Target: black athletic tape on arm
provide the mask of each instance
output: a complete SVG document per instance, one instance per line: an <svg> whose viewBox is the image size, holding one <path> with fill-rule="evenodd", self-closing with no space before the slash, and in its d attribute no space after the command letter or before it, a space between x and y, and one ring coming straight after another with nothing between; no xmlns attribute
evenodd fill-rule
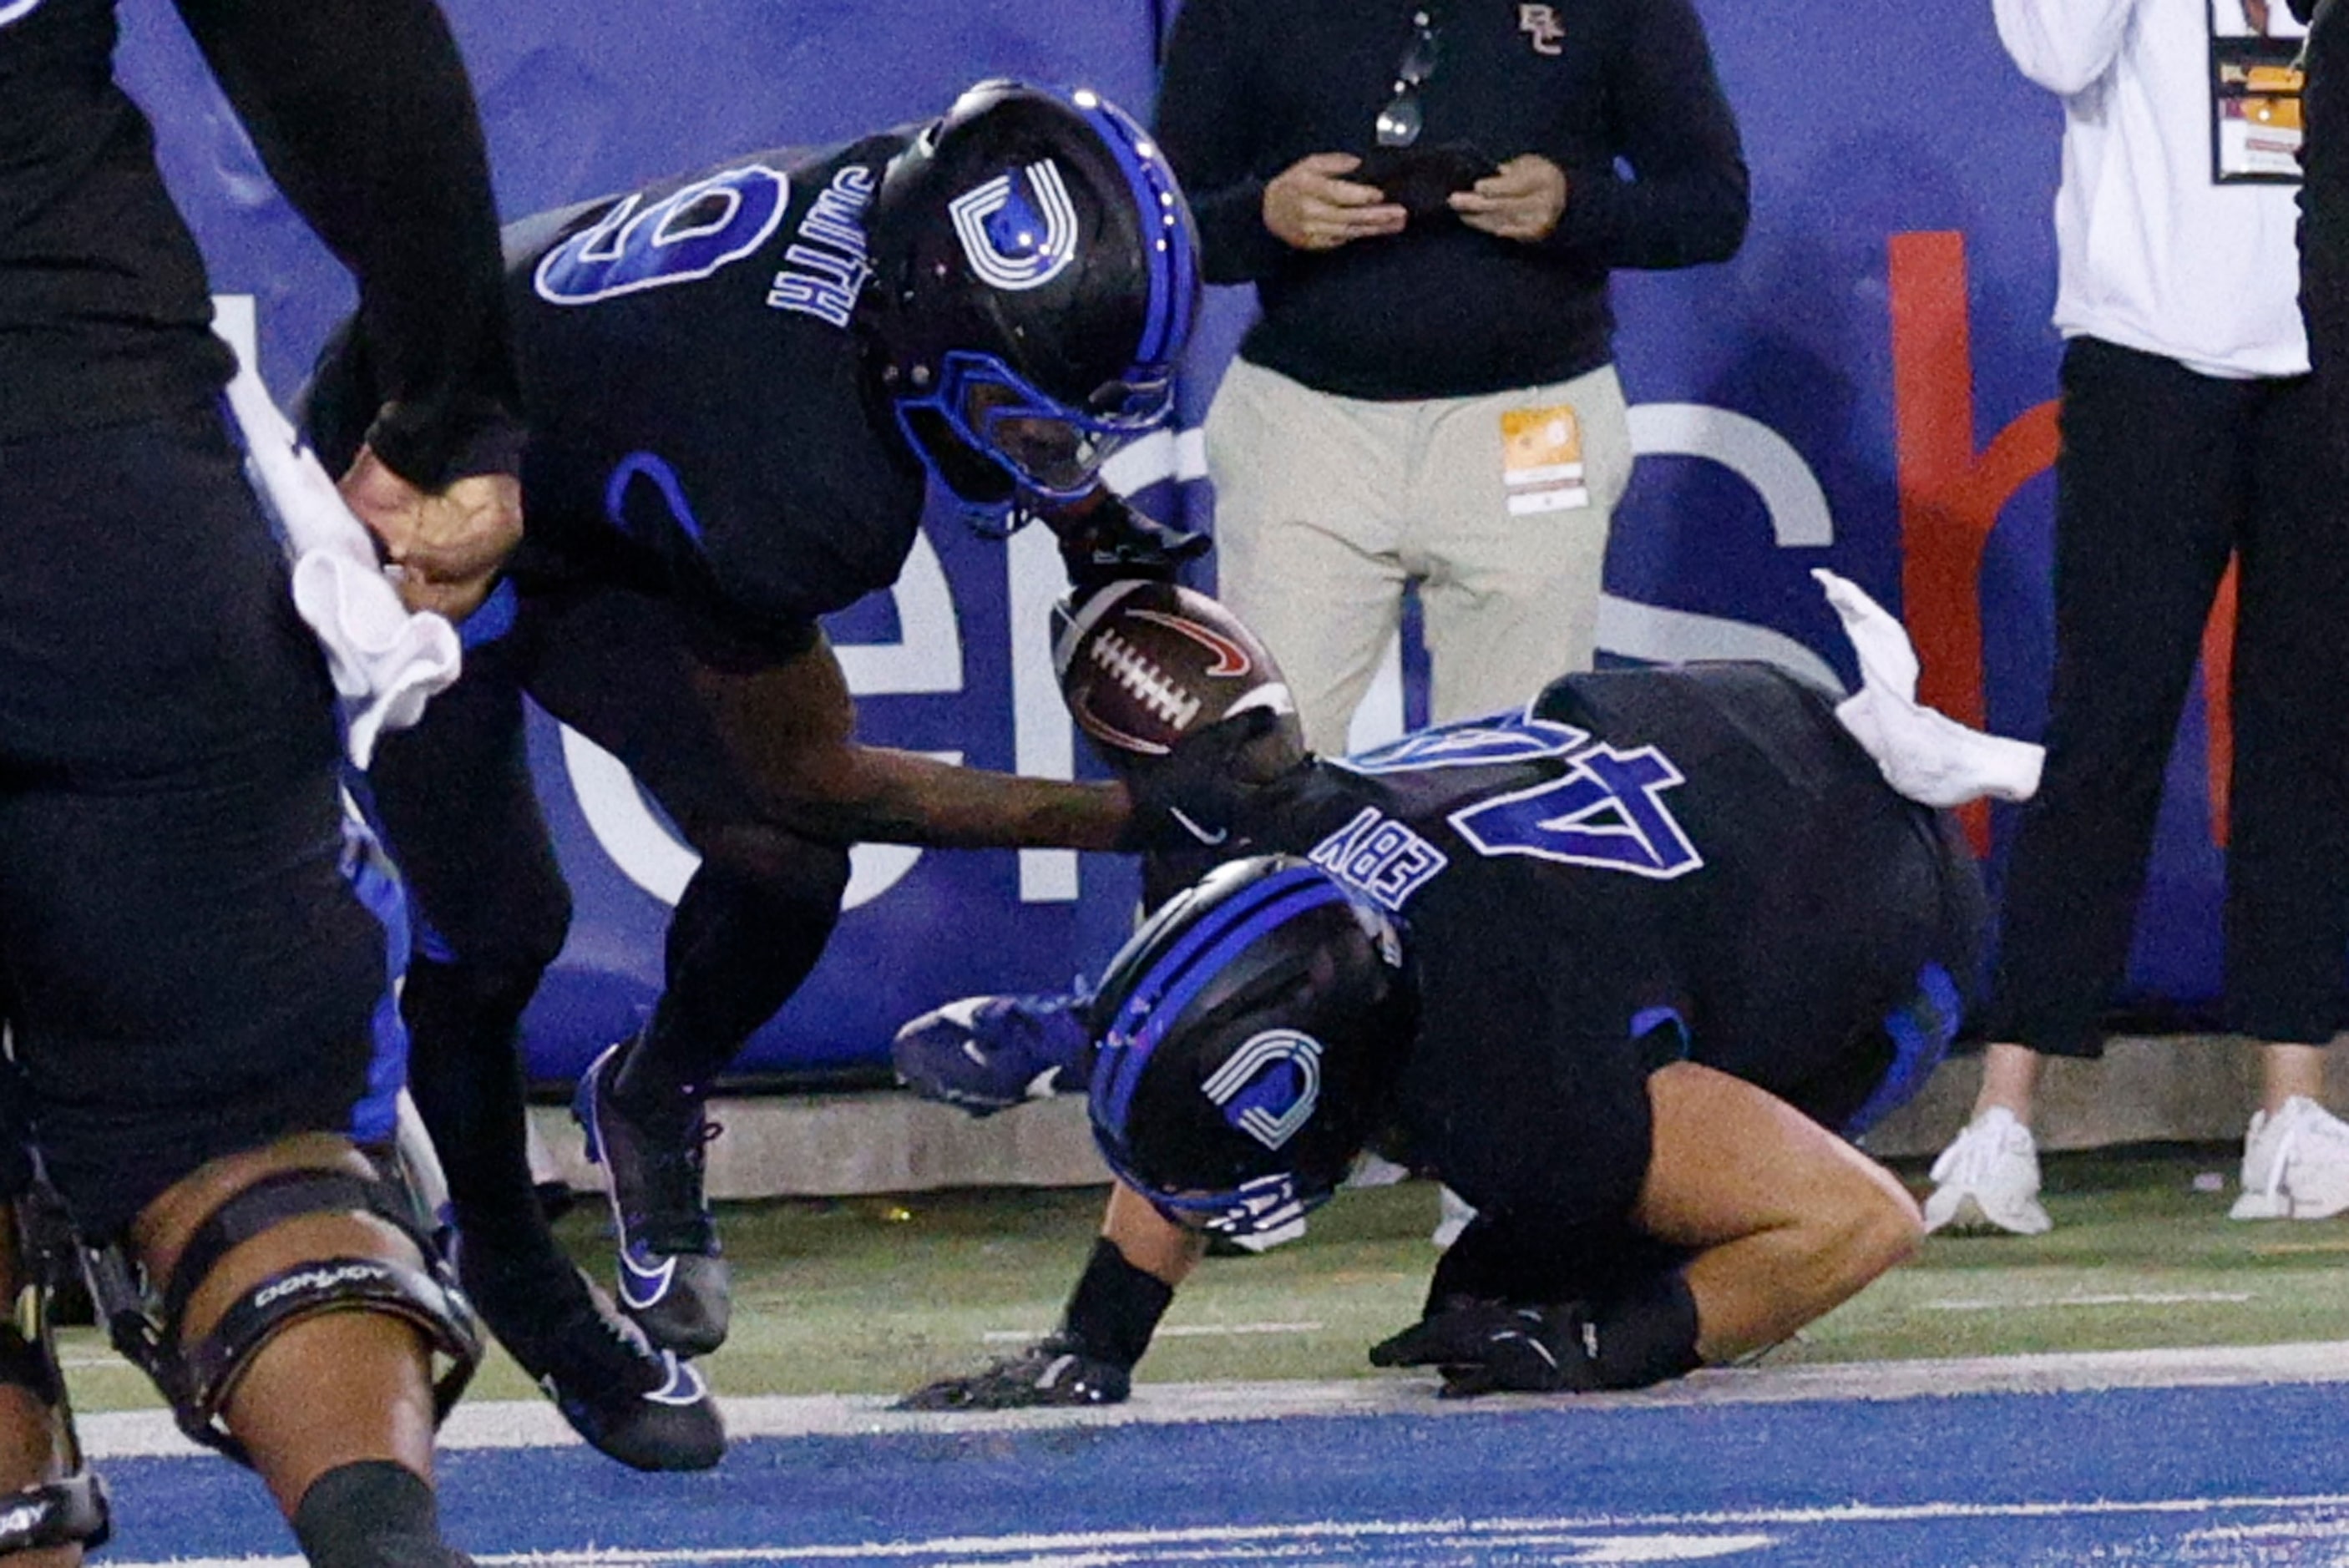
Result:
<svg viewBox="0 0 2349 1568"><path fill-rule="evenodd" d="M1699 1326L1696 1302L1682 1274L1676 1270L1650 1276L1626 1293L1599 1305L1591 1315L1597 1350L1592 1361L1598 1387L1611 1389L1639 1388L1682 1376L1702 1364L1697 1350Z"/></svg>
<svg viewBox="0 0 2349 1568"><path fill-rule="evenodd" d="M1173 1299L1174 1287L1131 1264L1110 1238L1097 1236L1092 1252L1065 1310L1060 1335L1083 1354L1130 1371L1146 1351L1158 1323Z"/></svg>

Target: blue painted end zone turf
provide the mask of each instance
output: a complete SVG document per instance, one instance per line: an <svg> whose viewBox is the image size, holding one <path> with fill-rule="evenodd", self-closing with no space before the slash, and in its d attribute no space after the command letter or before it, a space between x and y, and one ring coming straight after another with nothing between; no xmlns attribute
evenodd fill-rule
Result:
<svg viewBox="0 0 2349 1568"><path fill-rule="evenodd" d="M460 1451L445 1459L445 1512L452 1538L477 1554L628 1548L673 1563L719 1552L733 1560L1073 1563L1226 1562L1271 1555L1285 1563L1421 1563L1723 1560L1755 1563L2334 1563L2349 1555L2349 1387L2300 1385L1774 1405L1732 1404L1601 1409L1495 1404L1467 1414L744 1440L715 1473L639 1477L582 1449ZM291 1547L250 1480L220 1462L151 1460L108 1464L118 1503L117 1561L285 1553Z"/></svg>

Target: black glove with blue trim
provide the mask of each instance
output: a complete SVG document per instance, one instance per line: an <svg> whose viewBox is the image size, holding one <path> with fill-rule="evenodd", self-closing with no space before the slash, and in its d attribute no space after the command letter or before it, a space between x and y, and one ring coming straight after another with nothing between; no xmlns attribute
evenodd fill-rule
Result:
<svg viewBox="0 0 2349 1568"><path fill-rule="evenodd" d="M995 1410L1030 1408L1108 1405L1125 1401L1131 1391L1131 1369L1082 1353L1071 1340L1055 1334L1014 1357L999 1359L976 1374L939 1380L906 1395L893 1408L905 1411Z"/></svg>

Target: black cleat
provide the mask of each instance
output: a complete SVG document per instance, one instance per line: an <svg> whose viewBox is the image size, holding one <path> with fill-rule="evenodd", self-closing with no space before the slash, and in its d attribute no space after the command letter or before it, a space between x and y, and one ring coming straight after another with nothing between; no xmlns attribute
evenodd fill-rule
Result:
<svg viewBox="0 0 2349 1568"><path fill-rule="evenodd" d="M654 1343L688 1357L708 1354L724 1344L730 1320L730 1277L703 1191L707 1144L720 1130L704 1121L698 1105L674 1135L628 1116L614 1103L608 1088L626 1041L604 1051L582 1076L574 1100L574 1116L585 1131L586 1158L606 1169L617 1251L617 1299L620 1309L641 1326Z"/></svg>
<svg viewBox="0 0 2349 1568"><path fill-rule="evenodd" d="M604 1454L636 1470L653 1471L698 1470L717 1465L727 1449L723 1420L707 1383L698 1369L668 1350L654 1347L638 1327L618 1313L583 1272L573 1270L561 1281L468 1269L463 1274L466 1291L484 1323L583 1439Z"/></svg>

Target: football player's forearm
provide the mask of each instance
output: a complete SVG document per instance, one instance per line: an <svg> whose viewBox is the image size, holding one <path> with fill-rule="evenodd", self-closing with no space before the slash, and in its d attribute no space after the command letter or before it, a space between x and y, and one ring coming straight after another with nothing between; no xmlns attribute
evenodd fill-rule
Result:
<svg viewBox="0 0 2349 1568"><path fill-rule="evenodd" d="M1120 784L1040 779L962 767L916 753L883 748L851 746L834 779L812 781L817 787L779 803L781 814L795 827L847 841L898 843L941 848L1061 848L1105 851L1116 847L1130 817L1127 793Z"/></svg>
<svg viewBox="0 0 2349 1568"><path fill-rule="evenodd" d="M740 674L705 665L695 671L694 686L765 818L793 833L837 842L895 842L922 847L1115 848L1131 818L1128 794L1122 785L1035 779L960 767L911 751L862 745L854 739L855 707L830 645L820 639L812 648L779 665Z"/></svg>
<svg viewBox="0 0 2349 1568"><path fill-rule="evenodd" d="M279 188L355 277L388 413L370 434L371 444L395 473L428 490L471 473L515 471L520 440L495 207L471 87L444 16L429 0L178 0L181 11Z"/></svg>
<svg viewBox="0 0 2349 1568"><path fill-rule="evenodd" d="M1179 1286L1206 1253L1206 1238L1203 1233L1184 1228L1158 1212L1141 1194L1121 1182L1113 1185L1100 1234L1113 1244L1129 1263L1170 1286Z"/></svg>

